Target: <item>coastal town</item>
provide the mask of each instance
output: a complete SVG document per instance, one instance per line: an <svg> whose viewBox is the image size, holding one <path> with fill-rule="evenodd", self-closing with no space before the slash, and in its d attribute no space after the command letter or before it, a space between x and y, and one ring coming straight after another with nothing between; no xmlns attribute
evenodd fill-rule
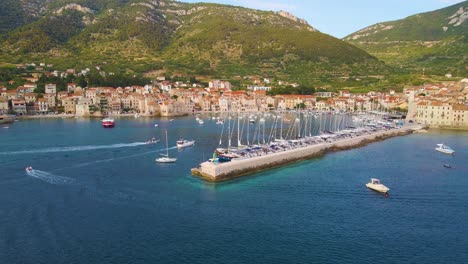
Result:
<svg viewBox="0 0 468 264"><path fill-rule="evenodd" d="M234 87L230 82L221 80L211 80L206 84L167 80L163 76L157 77L149 84L143 86L109 87L81 87L74 83L68 83L65 91L58 91L56 83L46 83L44 93L37 93L38 74L24 77L25 83L15 88L0 87L0 114L12 114L18 117L37 117L54 116L61 114L79 117L123 116L127 115L158 116L166 117L187 115L202 112L261 112L298 109L318 111L344 111L348 112L377 111L393 112L407 116L407 120L435 127L468 129L468 79L406 87L400 93L393 90L382 92L353 93L352 89L333 92L325 89L310 95L296 94L283 94L269 95L274 86L273 81L265 77L249 76L252 84L245 87ZM62 72L47 72L50 76L86 75L89 69L78 72L72 69ZM274 81L282 85L286 82ZM298 84L287 84L293 87Z"/></svg>

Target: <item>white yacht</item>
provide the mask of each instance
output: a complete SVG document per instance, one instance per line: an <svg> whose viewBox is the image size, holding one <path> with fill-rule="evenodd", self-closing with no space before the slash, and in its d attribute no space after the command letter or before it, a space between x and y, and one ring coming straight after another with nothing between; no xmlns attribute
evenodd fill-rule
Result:
<svg viewBox="0 0 468 264"><path fill-rule="evenodd" d="M369 183L366 184L366 187L375 191L383 193L387 193L389 190L389 188L382 184L381 184L380 180L375 178L371 178Z"/></svg>
<svg viewBox="0 0 468 264"><path fill-rule="evenodd" d="M177 144L177 148L181 148L188 147L194 145L195 141L193 140L187 140L181 139L176 142Z"/></svg>
<svg viewBox="0 0 468 264"><path fill-rule="evenodd" d="M446 145L442 144L437 144L435 150L445 154L450 154L451 156L451 154L455 153L455 151Z"/></svg>
<svg viewBox="0 0 468 264"><path fill-rule="evenodd" d="M156 158L155 161L159 163L173 163L177 161L177 158L170 158L168 154L168 144L167 133L167 129L166 132L166 154L159 154L163 157Z"/></svg>

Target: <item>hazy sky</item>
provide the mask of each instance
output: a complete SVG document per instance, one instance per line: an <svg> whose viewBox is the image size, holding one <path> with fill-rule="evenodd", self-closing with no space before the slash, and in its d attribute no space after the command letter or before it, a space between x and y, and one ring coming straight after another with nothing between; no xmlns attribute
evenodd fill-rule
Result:
<svg viewBox="0 0 468 264"><path fill-rule="evenodd" d="M419 13L431 11L452 5L464 1L460 0L321 0L230 0L178 0L182 2L210 2L240 6L264 10L284 10L293 14L298 17L306 19L310 25L325 33L341 38L358 30L376 23L400 19Z"/></svg>

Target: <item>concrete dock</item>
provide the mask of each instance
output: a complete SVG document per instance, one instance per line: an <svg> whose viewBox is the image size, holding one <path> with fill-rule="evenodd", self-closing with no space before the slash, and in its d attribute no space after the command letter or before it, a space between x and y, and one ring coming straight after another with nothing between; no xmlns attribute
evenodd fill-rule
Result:
<svg viewBox="0 0 468 264"><path fill-rule="evenodd" d="M410 134L424 128L419 125L410 125L394 129L377 131L373 133L358 136L351 138L343 138L330 143L321 143L297 148L250 158L232 159L232 161L223 163L216 163L208 161L201 163L199 168L192 169L192 175L198 176L207 181L212 182L218 182L232 179L265 170L270 169L319 156L332 151L344 150L359 147L374 142L386 139L392 137Z"/></svg>

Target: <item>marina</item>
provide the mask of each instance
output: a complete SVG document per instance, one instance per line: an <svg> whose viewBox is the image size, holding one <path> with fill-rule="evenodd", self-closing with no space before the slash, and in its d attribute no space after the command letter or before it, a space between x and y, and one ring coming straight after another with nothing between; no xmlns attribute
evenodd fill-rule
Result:
<svg viewBox="0 0 468 264"><path fill-rule="evenodd" d="M408 125L408 126L389 128L390 127L356 129L350 130L343 134L335 134L292 141L284 141L283 144L277 144L271 145L266 148L258 147L253 155L254 156L234 158L229 160L231 162L221 162L212 160L201 163L199 168L194 168L191 170L193 175L198 176L208 181L215 182L224 181L267 169L273 168L323 155L328 152L348 149L362 146L369 143L382 140L390 137L406 135L423 128L423 126L417 125Z"/></svg>

